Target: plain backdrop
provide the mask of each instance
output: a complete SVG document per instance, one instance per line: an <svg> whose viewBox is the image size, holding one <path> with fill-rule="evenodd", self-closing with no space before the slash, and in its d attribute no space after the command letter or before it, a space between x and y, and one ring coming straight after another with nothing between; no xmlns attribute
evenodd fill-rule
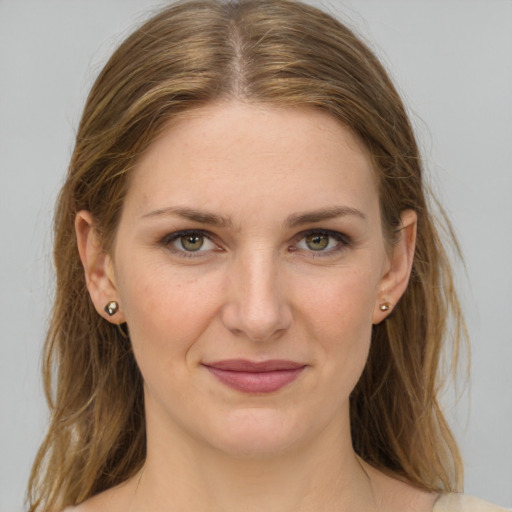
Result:
<svg viewBox="0 0 512 512"><path fill-rule="evenodd" d="M411 111L433 184L454 223L466 259L467 275L458 263L458 278L471 337L472 367L470 391L463 395L456 410L447 397L448 411L466 463L466 492L509 507L512 503L512 299L512 0L326 0L321 4L353 26L379 54L396 81ZM67 166L80 113L90 84L117 43L162 2L141 0L0 0L0 449L0 512L22 511L24 490L32 460L46 426L46 407L41 389L40 356L52 295L51 224L53 204Z"/></svg>

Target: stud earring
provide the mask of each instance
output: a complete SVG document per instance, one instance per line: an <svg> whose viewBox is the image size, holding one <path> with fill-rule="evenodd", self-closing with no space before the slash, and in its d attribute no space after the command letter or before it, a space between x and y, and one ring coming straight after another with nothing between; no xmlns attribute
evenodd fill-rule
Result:
<svg viewBox="0 0 512 512"><path fill-rule="evenodd" d="M115 301L111 301L109 302L108 302L104 309L104 310L109 316L113 316L114 315L118 312L119 306L117 302Z"/></svg>
<svg viewBox="0 0 512 512"><path fill-rule="evenodd" d="M387 302L385 302L379 305L379 307L380 311L385 312L390 310L391 308L391 304Z"/></svg>

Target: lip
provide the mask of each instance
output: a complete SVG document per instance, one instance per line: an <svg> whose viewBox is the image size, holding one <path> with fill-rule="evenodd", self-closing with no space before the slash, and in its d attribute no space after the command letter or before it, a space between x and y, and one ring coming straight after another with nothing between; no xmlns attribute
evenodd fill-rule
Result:
<svg viewBox="0 0 512 512"><path fill-rule="evenodd" d="M306 368L305 364L287 360L269 360L258 362L240 359L211 362L204 365L217 379L227 386L242 392L251 393L269 393L277 391L294 381L302 372Z"/></svg>

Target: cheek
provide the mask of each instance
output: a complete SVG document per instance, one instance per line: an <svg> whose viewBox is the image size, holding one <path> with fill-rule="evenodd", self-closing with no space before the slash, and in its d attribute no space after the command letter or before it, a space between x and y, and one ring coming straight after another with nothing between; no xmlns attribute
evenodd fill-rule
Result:
<svg viewBox="0 0 512 512"><path fill-rule="evenodd" d="M121 280L120 295L130 333L134 352L142 372L146 364L162 364L168 367L182 361L193 345L207 327L216 313L218 300L214 292L219 288L213 277L203 276L200 280L196 277L188 277L179 272L169 272L168 268L162 269L133 265L124 273L128 278Z"/></svg>
<svg viewBox="0 0 512 512"><path fill-rule="evenodd" d="M326 280L321 287L317 287L317 292L308 296L307 305L302 309L308 311L310 336L318 341L321 351L319 355L328 370L326 375L332 378L333 385L343 388L343 394L352 389L357 382L366 362L371 339L373 313L377 294L377 278L370 273L356 271L345 272L336 279Z"/></svg>
<svg viewBox="0 0 512 512"><path fill-rule="evenodd" d="M332 275L318 283L313 283L308 287L311 292L303 294L308 304L306 308L318 319L318 324L330 332L353 330L357 331L361 329L366 331L371 330L373 312L378 293L378 277L372 272L366 272L362 269L344 269L337 274Z"/></svg>

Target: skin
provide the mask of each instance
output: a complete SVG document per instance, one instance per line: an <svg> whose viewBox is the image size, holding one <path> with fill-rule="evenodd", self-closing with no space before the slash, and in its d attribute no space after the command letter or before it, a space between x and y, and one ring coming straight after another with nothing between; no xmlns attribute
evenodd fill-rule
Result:
<svg viewBox="0 0 512 512"><path fill-rule="evenodd" d="M209 105L173 122L141 158L133 173L112 252L103 252L88 211L77 214L76 231L90 295L98 311L110 322L128 324L134 353L144 379L148 452L143 470L128 482L84 502L76 511L285 511L431 510L435 496L417 490L366 465L352 450L349 423L349 396L363 370L369 349L372 325L389 315L378 307L385 301L394 306L407 286L414 250L416 217L413 211L403 212L400 240L391 246L382 231L375 175L365 148L350 131L326 113L306 108L281 108L233 102ZM285 359L301 363L305 368L294 381L272 393L250 393L232 389L216 378L205 364L226 359L266 360ZM111 299L119 302L119 312L109 318L102 309ZM182 230L193 230L192 239L183 236Z"/></svg>

